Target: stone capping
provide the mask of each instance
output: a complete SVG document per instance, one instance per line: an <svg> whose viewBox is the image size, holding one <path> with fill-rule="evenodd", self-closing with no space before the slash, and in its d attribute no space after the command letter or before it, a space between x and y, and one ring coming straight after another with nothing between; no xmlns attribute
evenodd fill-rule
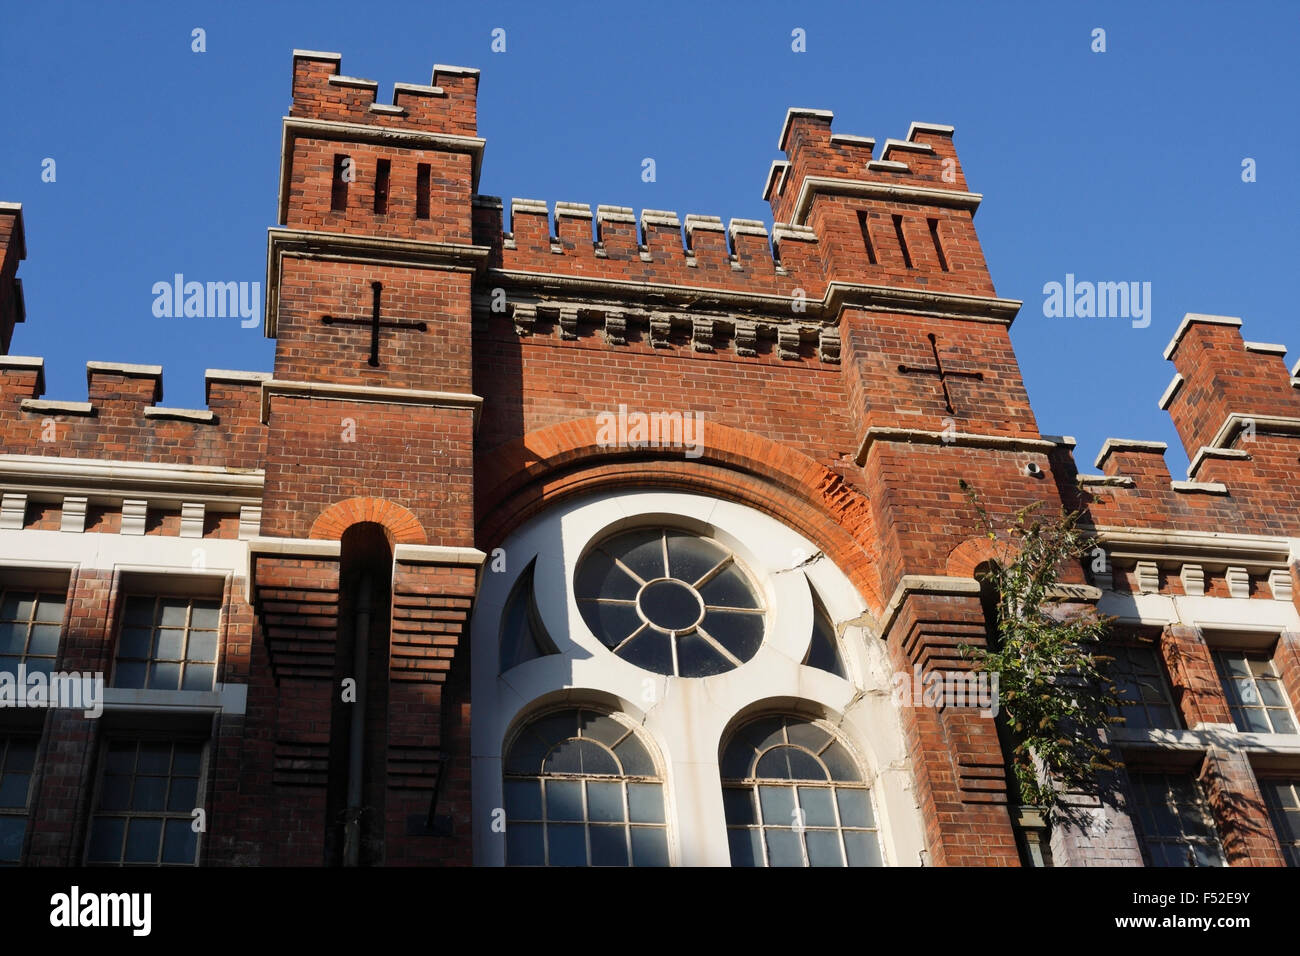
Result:
<svg viewBox="0 0 1300 956"><path fill-rule="evenodd" d="M414 95L425 96L445 96L445 90L439 86L414 84L402 82L394 83L394 95L396 99L397 93L402 92Z"/></svg>
<svg viewBox="0 0 1300 956"><path fill-rule="evenodd" d="M1045 454L1058 446L1052 441L1027 437L1005 436L965 433L954 433L882 426L872 426L867 430L854 460L860 466L865 465L871 448L876 442L958 446L1020 450Z"/></svg>
<svg viewBox="0 0 1300 956"><path fill-rule="evenodd" d="M817 193L845 195L861 198L890 200L965 209L974 214L983 199L982 194L952 189L945 189L909 184L859 180L849 180L830 177L806 176L802 181L800 192L791 217L792 222L798 224L803 222L811 205L812 196Z"/></svg>
<svg viewBox="0 0 1300 956"><path fill-rule="evenodd" d="M681 224L676 211L670 210L642 209L640 220L640 224L643 234L648 225L662 226L680 229Z"/></svg>
<svg viewBox="0 0 1300 956"><path fill-rule="evenodd" d="M331 84L353 87L364 88L377 91L379 85L377 81L354 77L335 74L328 77L327 82Z"/></svg>
<svg viewBox="0 0 1300 956"><path fill-rule="evenodd" d="M434 64L433 69L433 78L439 74L471 76L478 77L481 73L480 68L475 68L444 64Z"/></svg>
<svg viewBox="0 0 1300 956"><path fill-rule="evenodd" d="M1154 452L1158 452L1162 454L1167 451L1168 446L1165 442L1130 439L1107 438L1103 444L1102 448L1094 463L1094 467L1102 468L1105 462L1112 452L1124 450Z"/></svg>
<svg viewBox="0 0 1300 956"><path fill-rule="evenodd" d="M36 392L41 395L45 390L44 357L40 357L9 355L0 355L0 369L36 369Z"/></svg>
<svg viewBox="0 0 1300 956"><path fill-rule="evenodd" d="M1225 418L1224 422L1211 440L1208 447L1217 448L1225 448L1235 437L1238 430L1248 422L1253 422L1257 429L1280 431L1285 434L1300 434L1300 418L1263 415L1251 415L1238 412L1230 412Z"/></svg>
<svg viewBox="0 0 1300 956"><path fill-rule="evenodd" d="M46 412L67 415L90 415L94 413L94 406L89 402L76 402L26 398L21 400L20 405L21 410L33 412Z"/></svg>
<svg viewBox="0 0 1300 956"><path fill-rule="evenodd" d="M779 173L780 182L777 190L783 189L790 172L791 164L785 160L773 160L768 173L761 198L767 200L772 194L774 182ZM834 141L834 135L831 140Z"/></svg>
<svg viewBox="0 0 1300 956"><path fill-rule="evenodd" d="M302 49L294 49L292 53L292 59L307 59L316 60L337 61L341 62L342 57L341 54L333 52L325 52Z"/></svg>
<svg viewBox="0 0 1300 956"><path fill-rule="evenodd" d="M1290 373L1292 377L1300 378L1300 361L1296 361L1298 362L1291 368Z"/></svg>
<svg viewBox="0 0 1300 956"><path fill-rule="evenodd" d="M950 595L980 595L981 584L973 578L931 575L904 575L900 580L893 594L880 616L877 636L882 639L886 639L903 603L910 594L919 593Z"/></svg>
<svg viewBox="0 0 1300 956"><path fill-rule="evenodd" d="M874 148L876 142L874 138L870 137L839 133L833 133L830 139L832 144L845 146ZM902 141L889 139L886 143L897 143ZM925 150L930 150L930 146L924 146ZM915 144L905 144L911 146L915 148Z"/></svg>
<svg viewBox="0 0 1300 956"><path fill-rule="evenodd" d="M753 235L763 237L766 241L769 237L769 233L765 223L761 220L736 218L731 218L728 223L727 231L734 245L734 237L738 235Z"/></svg>
<svg viewBox="0 0 1300 956"><path fill-rule="evenodd" d="M1167 410L1174 398L1185 382L1184 378L1180 373L1176 373L1165 390L1160 397L1158 401L1158 407L1162 410Z"/></svg>
<svg viewBox="0 0 1300 956"><path fill-rule="evenodd" d="M955 127L951 125L929 123L923 122L911 122L906 138L909 141L914 141L916 132L929 132L950 135L955 134Z"/></svg>
<svg viewBox="0 0 1300 956"><path fill-rule="evenodd" d="M683 221L685 230L688 237L693 236L694 232L699 231L725 232L726 230L721 217L693 214L688 214Z"/></svg>
<svg viewBox="0 0 1300 956"><path fill-rule="evenodd" d="M874 159L867 162L867 169L897 172L910 172L910 168L905 162L883 159Z"/></svg>
<svg viewBox="0 0 1300 956"><path fill-rule="evenodd" d="M455 565L480 567L487 560L487 553L472 547L455 547L420 545L405 543L399 543L394 546L394 565L401 563L414 564Z"/></svg>
<svg viewBox="0 0 1300 956"><path fill-rule="evenodd" d="M596 218L603 222L618 222L635 224L637 221L633 207L627 207L601 204L597 206Z"/></svg>
<svg viewBox="0 0 1300 956"><path fill-rule="evenodd" d="M205 423L213 423L216 419L215 414L209 410L199 409L186 409L157 406L146 406L144 410L144 415L149 418L177 419Z"/></svg>
<svg viewBox="0 0 1300 956"><path fill-rule="evenodd" d="M1130 559L1202 564L1207 566L1232 564L1244 566L1261 572L1287 566L1290 556L1290 538L1216 532L1172 532L1130 527L1080 525L1080 529L1094 536L1113 559Z"/></svg>
<svg viewBox="0 0 1300 956"><path fill-rule="evenodd" d="M1136 486L1135 479L1129 476L1089 475L1077 475L1077 481L1080 486L1103 486L1131 488Z"/></svg>
<svg viewBox="0 0 1300 956"><path fill-rule="evenodd" d="M782 223L773 225L772 236L773 241L778 244L784 240L818 242L818 236L813 228L806 226L791 225Z"/></svg>
<svg viewBox="0 0 1300 956"><path fill-rule="evenodd" d="M1272 354L1284 357L1288 350L1286 345L1282 344L1264 343L1259 342L1245 341L1244 346L1247 351L1265 354Z"/></svg>
<svg viewBox="0 0 1300 956"><path fill-rule="evenodd" d="M98 371L121 374L126 376L149 377L157 378L162 376L164 368L160 365L148 365L94 361L87 361L86 366L89 381L91 371Z"/></svg>
<svg viewBox="0 0 1300 956"><path fill-rule="evenodd" d="M273 377L273 373L237 370L215 369L206 369L204 373L205 387L205 402L210 400L211 385L215 382L259 384Z"/></svg>
<svg viewBox="0 0 1300 956"><path fill-rule="evenodd" d="M1077 440L1074 436L1064 435L1049 435L1045 434L1041 436L1043 440L1048 441L1056 445L1071 449L1075 448L1078 444Z"/></svg>
<svg viewBox="0 0 1300 956"><path fill-rule="evenodd" d="M23 224L23 207L21 203L16 202L0 201L0 213L13 214L16 220L13 236L18 254L18 261L25 260L27 255L25 244L25 234Z"/></svg>
<svg viewBox="0 0 1300 956"><path fill-rule="evenodd" d="M832 111L820 109L791 107L787 111L781 129L777 146L778 151L786 151L785 141L792 122L795 116L806 116L825 120L829 123L833 121L834 115Z"/></svg>
<svg viewBox="0 0 1300 956"><path fill-rule="evenodd" d="M105 496L146 497L170 501L218 501L229 498L260 501L264 482L264 472L260 469L230 469L219 467L26 455L0 455L0 483L15 488L40 488L46 491L60 491Z"/></svg>
<svg viewBox="0 0 1300 956"><path fill-rule="evenodd" d="M271 396L285 396L357 401L412 406L427 406L471 409L476 427L483 402L483 397L470 393L450 392L274 379L262 382L261 409L261 420L264 425L269 419Z"/></svg>
<svg viewBox="0 0 1300 956"><path fill-rule="evenodd" d="M274 537L256 537L248 540L250 560L254 555L319 558L338 558L341 554L341 540Z"/></svg>
<svg viewBox="0 0 1300 956"><path fill-rule="evenodd" d="M592 219L592 212L590 204L570 202L557 202L555 205L555 216L557 220L562 217Z"/></svg>
<svg viewBox="0 0 1300 956"><path fill-rule="evenodd" d="M407 112L405 108L400 106L375 102L368 105L368 110L372 112L382 113L390 115L406 115Z"/></svg>
<svg viewBox="0 0 1300 956"><path fill-rule="evenodd" d="M1222 495L1228 494L1228 489L1225 484L1218 482L1198 482L1190 481L1171 481L1171 487L1173 491L1183 493L1202 493Z"/></svg>
<svg viewBox="0 0 1300 956"><path fill-rule="evenodd" d="M931 145L910 140L901 140L893 138L887 138L882 149L882 158L888 155L889 151L893 149L931 154L935 152Z"/></svg>
<svg viewBox="0 0 1300 956"><path fill-rule="evenodd" d="M1202 464L1208 459L1226 459L1249 460L1250 456L1248 450L1240 449L1217 448L1210 446L1202 446L1191 460L1187 473L1188 479L1192 480Z"/></svg>
<svg viewBox="0 0 1300 956"><path fill-rule="evenodd" d="M550 212L549 205L546 201L542 200L512 197L510 203L512 217L519 214L537 214L549 216Z"/></svg>
<svg viewBox="0 0 1300 956"><path fill-rule="evenodd" d="M1234 326L1240 327L1243 323L1241 317L1226 316L1192 313L1186 313L1181 321L1169 343L1163 351L1163 356L1166 360L1170 359L1181 340L1193 323L1214 324Z"/></svg>

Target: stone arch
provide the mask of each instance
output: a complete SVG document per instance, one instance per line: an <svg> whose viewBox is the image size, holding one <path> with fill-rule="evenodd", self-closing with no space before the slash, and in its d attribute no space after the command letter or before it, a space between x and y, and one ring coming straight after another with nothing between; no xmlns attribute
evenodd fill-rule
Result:
<svg viewBox="0 0 1300 956"><path fill-rule="evenodd" d="M400 505L384 499L372 497L354 497L336 503L324 510L313 523L308 536L313 539L340 540L347 529L356 523L371 522L381 525L386 531L392 544L427 544L427 535L419 521L411 511Z"/></svg>
<svg viewBox="0 0 1300 956"><path fill-rule="evenodd" d="M637 485L709 494L751 506L787 524L818 545L848 576L875 614L883 608L879 572L873 559L875 535L869 500L838 473L798 451L754 433L711 422L698 457L686 458L680 448L613 449L598 441L599 426L595 417L558 423L502 445L483 456L476 465L477 539L481 548L491 549L522 523L563 498L587 492Z"/></svg>

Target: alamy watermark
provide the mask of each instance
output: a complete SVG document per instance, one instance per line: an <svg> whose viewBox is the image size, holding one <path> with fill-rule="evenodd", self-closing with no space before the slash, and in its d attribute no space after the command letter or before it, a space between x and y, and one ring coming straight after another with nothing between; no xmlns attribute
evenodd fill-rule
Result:
<svg viewBox="0 0 1300 956"><path fill-rule="evenodd" d="M891 678L893 702L903 707L979 707L982 717L996 717L999 710L999 673L978 671L923 671L919 664L914 666L912 672L898 671Z"/></svg>
<svg viewBox="0 0 1300 956"><path fill-rule="evenodd" d="M629 412L626 404L619 404L617 412L603 411L596 416L598 428L596 442L601 448L682 448L687 458L695 459L703 456L704 442L704 422L701 412L662 411L649 413L638 411Z"/></svg>
<svg viewBox="0 0 1300 956"><path fill-rule="evenodd" d="M164 281L154 282L151 292L154 296L153 315L159 318L216 318L239 317L243 328L251 328L260 325L261 283L256 281L205 282L186 281L183 274L177 272L171 282Z"/></svg>
<svg viewBox="0 0 1300 956"><path fill-rule="evenodd" d="M1049 281L1043 285L1044 302L1043 313L1046 318L1074 317L1087 318L1128 318L1134 328L1147 328L1151 322L1151 281L1110 282L1076 281L1074 274L1066 273L1065 282Z"/></svg>
<svg viewBox="0 0 1300 956"><path fill-rule="evenodd" d="M0 708L49 708L81 710L87 718L98 718L103 714L104 691L104 677L102 672L48 672L38 669L30 670L21 662L16 671L0 671Z"/></svg>

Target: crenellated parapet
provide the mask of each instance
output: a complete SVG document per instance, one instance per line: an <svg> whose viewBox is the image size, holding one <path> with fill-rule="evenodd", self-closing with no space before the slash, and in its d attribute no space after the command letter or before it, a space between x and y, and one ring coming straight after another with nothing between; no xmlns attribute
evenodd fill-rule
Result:
<svg viewBox="0 0 1300 956"><path fill-rule="evenodd" d="M270 374L211 370L205 372L207 408L193 409L163 406L162 366L88 361L86 402L45 398L44 359L20 356L2 356L0 364L0 454L99 459L105 461L164 461L177 464L260 469L265 455L265 428L260 419L261 384Z"/></svg>

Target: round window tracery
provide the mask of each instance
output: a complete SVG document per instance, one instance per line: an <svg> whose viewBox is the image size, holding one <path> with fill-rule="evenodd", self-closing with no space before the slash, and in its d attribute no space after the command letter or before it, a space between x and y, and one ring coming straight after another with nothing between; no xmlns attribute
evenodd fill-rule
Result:
<svg viewBox="0 0 1300 956"><path fill-rule="evenodd" d="M589 552L578 565L574 588L583 620L599 640L621 658L653 672L684 677L700 677L727 672L752 658L763 641L765 610L760 594L731 551L718 541L672 529L641 529L614 535Z"/></svg>

